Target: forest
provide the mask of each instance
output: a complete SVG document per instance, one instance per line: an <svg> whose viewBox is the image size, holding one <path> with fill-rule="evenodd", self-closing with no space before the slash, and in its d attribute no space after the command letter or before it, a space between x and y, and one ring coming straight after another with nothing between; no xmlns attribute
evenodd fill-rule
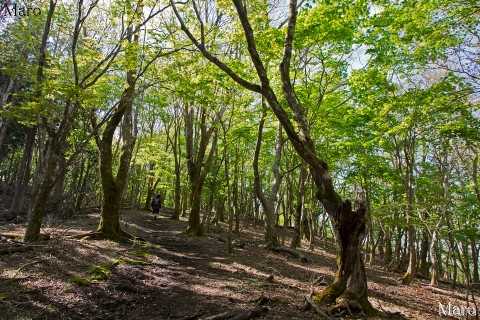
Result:
<svg viewBox="0 0 480 320"><path fill-rule="evenodd" d="M478 319L480 224L479 156L480 152L480 4L477 0L153 0L1 0L0 12L0 319L152 319L388 319ZM160 212L151 212L156 197L160 201Z"/></svg>

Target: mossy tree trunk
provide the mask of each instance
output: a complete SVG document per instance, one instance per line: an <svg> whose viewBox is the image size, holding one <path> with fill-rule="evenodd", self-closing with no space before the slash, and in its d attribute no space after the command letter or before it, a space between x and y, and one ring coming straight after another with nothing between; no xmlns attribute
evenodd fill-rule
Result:
<svg viewBox="0 0 480 320"><path fill-rule="evenodd" d="M132 131L132 108L135 95L135 86L136 78L131 70L127 74L127 87L124 91L117 108L107 123L105 129L100 138L96 134L96 142L100 152L100 172L103 195L100 222L95 232L105 238L116 240L121 240L132 237L122 230L120 223L120 215L124 192L125 192L132 153L135 142L135 138ZM123 144L116 176L114 173L113 139L116 128L122 123L121 129ZM96 126L96 119L92 116L95 128Z"/></svg>
<svg viewBox="0 0 480 320"><path fill-rule="evenodd" d="M134 100L136 96L136 83L142 71L136 70L135 63L131 63L133 67L126 72L126 87L123 91L116 108L106 122L105 128L102 133L96 132L95 137L95 141L99 149L100 157L100 173L103 196L103 200L101 210L100 222L95 232L96 237L122 241L134 238L122 229L120 223L120 218L122 203L128 180L131 160L136 138L132 112ZM127 54L126 59L132 61L138 62L138 56L135 52L135 48L139 41L139 32L138 27L131 25L126 28L127 45L133 50L126 50ZM114 174L114 163L113 140L116 129L121 124L121 135L122 143L121 152L116 174ZM91 118L93 128L98 128L97 119L94 111L92 109Z"/></svg>
<svg viewBox="0 0 480 320"><path fill-rule="evenodd" d="M339 210L339 214L332 221L336 238L337 258L337 270L334 281L326 290L317 295L316 300L326 303L333 303L343 298L348 299L354 299L359 301L365 312L369 311L371 307L368 301L367 290L367 286L364 263L361 251L361 244L365 234L367 218L366 209L361 197L361 193L357 192L355 208L352 208L351 202L347 200L343 202Z"/></svg>

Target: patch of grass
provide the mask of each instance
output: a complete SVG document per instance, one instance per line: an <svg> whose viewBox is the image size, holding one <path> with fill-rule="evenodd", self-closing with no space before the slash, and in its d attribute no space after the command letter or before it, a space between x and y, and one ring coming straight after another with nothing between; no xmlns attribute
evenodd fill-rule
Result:
<svg viewBox="0 0 480 320"><path fill-rule="evenodd" d="M120 264L127 265L151 265L151 263L149 262L138 260L121 259L117 259L113 264L113 266L120 265Z"/></svg>
<svg viewBox="0 0 480 320"><path fill-rule="evenodd" d="M91 279L78 277L74 277L74 278L68 280L69 283L75 284L81 286L85 286L83 287L89 286L89 285L92 281Z"/></svg>
<svg viewBox="0 0 480 320"><path fill-rule="evenodd" d="M54 313L58 313L59 311L58 307L52 304L48 304L47 309L50 311L48 312Z"/></svg>
<svg viewBox="0 0 480 320"><path fill-rule="evenodd" d="M151 249L159 249L163 248L159 245L146 242L142 243L138 243L139 247L141 247L141 248L146 250Z"/></svg>
<svg viewBox="0 0 480 320"><path fill-rule="evenodd" d="M131 251L133 252L129 252L133 255L139 257L147 258L148 257L155 257L158 255L147 252L137 251Z"/></svg>
<svg viewBox="0 0 480 320"><path fill-rule="evenodd" d="M14 314L12 310L11 311L11 307L8 306L2 309L2 317L5 317L5 319L14 319Z"/></svg>
<svg viewBox="0 0 480 320"><path fill-rule="evenodd" d="M111 264L107 264L93 265L88 268L91 276L87 278L81 277L75 277L67 281L80 286L89 286L93 282L97 282L97 281L106 279L112 272L114 267L118 265L151 265L151 263L146 261L138 260L122 259L118 259ZM141 253L147 256L150 255L147 253Z"/></svg>
<svg viewBox="0 0 480 320"><path fill-rule="evenodd" d="M81 286L89 286L92 282L96 282L96 281L105 279L108 275L110 275L112 272L113 265L101 264L103 265L95 265L91 266L88 268L91 275L91 276L87 278L81 277L75 277L67 281L71 283Z"/></svg>
<svg viewBox="0 0 480 320"><path fill-rule="evenodd" d="M107 276L111 274L113 265L112 266L103 264L104 265L97 265L91 266L90 265L89 270L92 275L93 279L98 280L102 280L106 278Z"/></svg>
<svg viewBox="0 0 480 320"><path fill-rule="evenodd" d="M176 235L178 236L185 239L193 240L199 237L195 235L191 233L190 233L185 230L185 231L180 232Z"/></svg>

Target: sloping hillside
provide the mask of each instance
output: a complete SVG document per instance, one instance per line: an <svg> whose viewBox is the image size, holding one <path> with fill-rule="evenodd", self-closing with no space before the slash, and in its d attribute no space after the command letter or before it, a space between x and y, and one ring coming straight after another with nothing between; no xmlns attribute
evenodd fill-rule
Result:
<svg viewBox="0 0 480 320"><path fill-rule="evenodd" d="M68 236L81 234L96 227L99 213L93 213L46 228L41 232L50 236L33 249L0 255L0 319L204 319L227 312L253 311L265 319L322 319L313 310L304 310L304 296L321 290L333 279L335 262L333 251L322 249L320 242L315 251L301 250L310 262L302 262L291 255L269 251L261 246L261 229L244 228L239 235L234 235L234 255L228 255L226 249L227 225L213 226L208 237L194 238L181 233L186 227L186 221L173 221L167 218L168 208L155 221L149 212L127 211L123 214L123 224L128 231L143 238L146 242L119 244L108 241L90 241L74 239ZM465 291L453 290L444 284L433 290L425 280L417 280L410 286L401 286L395 281L402 275L368 267L370 301L381 313L377 319L439 319L439 305L466 306ZM14 235L22 232L22 225L2 224L0 230L2 234L1 249L17 244ZM283 236L287 245L290 241L288 231Z"/></svg>

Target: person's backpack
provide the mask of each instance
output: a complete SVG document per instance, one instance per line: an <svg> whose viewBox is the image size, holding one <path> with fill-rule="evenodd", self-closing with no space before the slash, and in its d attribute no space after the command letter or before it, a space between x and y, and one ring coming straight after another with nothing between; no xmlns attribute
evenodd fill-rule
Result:
<svg viewBox="0 0 480 320"><path fill-rule="evenodd" d="M153 204L159 206L160 204L160 199L159 198L155 198L153 202Z"/></svg>

